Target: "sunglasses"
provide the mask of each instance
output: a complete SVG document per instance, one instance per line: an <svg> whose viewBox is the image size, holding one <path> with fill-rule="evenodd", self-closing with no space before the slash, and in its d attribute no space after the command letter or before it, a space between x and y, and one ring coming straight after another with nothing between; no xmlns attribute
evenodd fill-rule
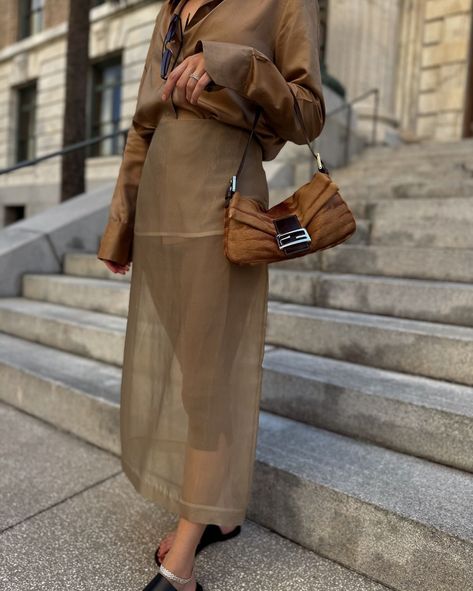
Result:
<svg viewBox="0 0 473 591"><path fill-rule="evenodd" d="M180 13L186 2L184 2L179 13L173 14L166 34L163 42L161 66L161 78L167 80L169 71L173 69L176 63L183 46L183 37L182 24L180 16ZM169 47L168 44L174 42L178 31L179 44L177 50L177 51ZM176 4L176 1L171 4Z"/></svg>

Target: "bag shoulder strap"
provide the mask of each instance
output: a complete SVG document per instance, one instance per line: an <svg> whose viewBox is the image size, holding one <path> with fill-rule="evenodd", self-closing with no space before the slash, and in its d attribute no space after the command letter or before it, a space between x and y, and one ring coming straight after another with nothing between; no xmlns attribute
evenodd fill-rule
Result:
<svg viewBox="0 0 473 591"><path fill-rule="evenodd" d="M254 134L255 129L260 115L262 111L262 108L258 106L256 110L253 123L252 128L247 141L241 161L235 176L238 177L242 171L249 147Z"/></svg>
<svg viewBox="0 0 473 591"><path fill-rule="evenodd" d="M319 171L327 168L322 164L322 169L320 166L320 156L314 152L304 123L302 113L296 97L293 91L289 84L289 89L293 96L294 101L294 106L297 118L305 136L306 142L312 154L317 161ZM235 176L238 177L242 171L249 147L260 115L262 111L262 109L259 105L256 110L254 120L250 134L248 138L240 164Z"/></svg>
<svg viewBox="0 0 473 591"><path fill-rule="evenodd" d="M289 84L289 88L293 96L294 100L294 105L297 117L300 125L302 129L305 136L306 142L312 154L317 161L319 160L319 156L314 152L312 148L310 139L308 135L307 130L304 123L302 113L295 94L290 85Z"/></svg>

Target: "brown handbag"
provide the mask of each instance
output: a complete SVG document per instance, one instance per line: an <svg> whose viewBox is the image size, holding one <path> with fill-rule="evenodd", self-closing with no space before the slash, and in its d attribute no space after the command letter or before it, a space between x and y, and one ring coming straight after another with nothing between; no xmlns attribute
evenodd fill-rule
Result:
<svg viewBox="0 0 473 591"><path fill-rule="evenodd" d="M257 199L242 196L237 188L237 179L242 169L261 109L257 109L253 125L238 171L231 179L225 198L224 241L224 253L231 262L241 265L251 265L276 262L305 255L317 251L333 247L347 240L356 231L356 222L350 209L339 193L339 187L332 180L318 153L313 152L298 103L294 96L295 111L305 135L308 146L317 163L317 169L311 180L299 188L289 197L267 210Z"/></svg>

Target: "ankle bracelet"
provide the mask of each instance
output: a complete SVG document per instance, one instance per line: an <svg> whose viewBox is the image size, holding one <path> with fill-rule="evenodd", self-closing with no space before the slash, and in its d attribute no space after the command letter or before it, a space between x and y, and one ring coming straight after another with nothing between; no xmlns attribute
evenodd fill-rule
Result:
<svg viewBox="0 0 473 591"><path fill-rule="evenodd" d="M161 563L159 570L160 574L161 573L167 578L173 581L183 585L191 581L193 575L192 575L188 578L183 578L176 575L170 571Z"/></svg>

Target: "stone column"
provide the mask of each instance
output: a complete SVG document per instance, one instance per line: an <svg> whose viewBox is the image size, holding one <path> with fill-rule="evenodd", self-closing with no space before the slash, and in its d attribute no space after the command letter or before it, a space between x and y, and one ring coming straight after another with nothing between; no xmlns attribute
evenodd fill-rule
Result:
<svg viewBox="0 0 473 591"><path fill-rule="evenodd" d="M473 137L473 2L472 4L472 9L470 21L470 38L469 47L467 87L465 102L465 109L462 133L463 137Z"/></svg>
<svg viewBox="0 0 473 591"><path fill-rule="evenodd" d="M396 73L397 67L401 0L330 0L329 19L327 37L327 64L330 72L343 83L347 91L347 101L373 88L380 88L380 113L379 140L383 140L387 128L396 126L395 105ZM365 130L366 135L370 133L373 109L373 96L356 106L361 128Z"/></svg>
<svg viewBox="0 0 473 591"><path fill-rule="evenodd" d="M406 140L415 139L418 114L419 93L421 92L422 43L425 33L425 10L426 0L403 0L402 4L399 47L399 57L397 74L396 97L396 114L399 121L401 137Z"/></svg>

